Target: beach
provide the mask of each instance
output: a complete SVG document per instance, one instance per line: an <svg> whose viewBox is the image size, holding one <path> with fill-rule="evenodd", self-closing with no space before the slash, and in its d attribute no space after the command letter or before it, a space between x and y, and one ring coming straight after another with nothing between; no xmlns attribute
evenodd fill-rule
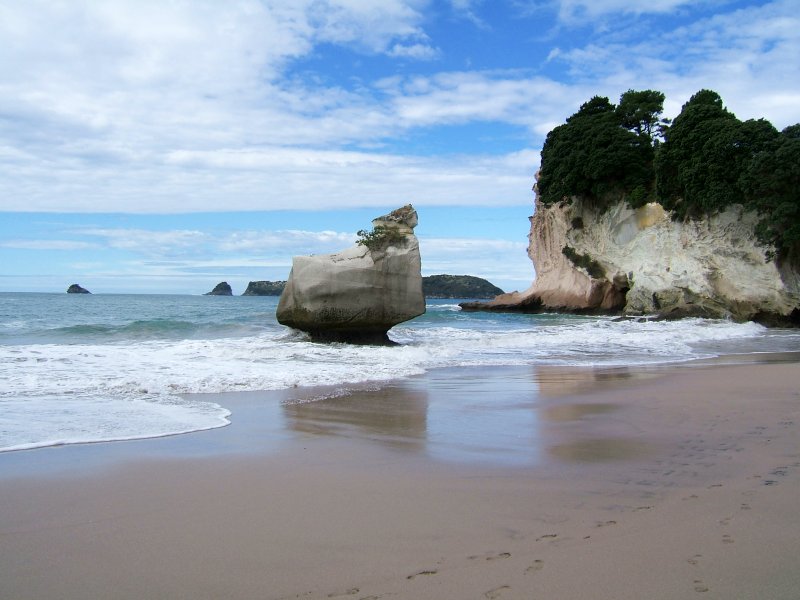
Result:
<svg viewBox="0 0 800 600"><path fill-rule="evenodd" d="M214 400L231 410L231 426L158 439L63 446L0 454L0 597L5 599L166 598L355 598L461 599L526 598L797 598L800 587L800 522L796 517L800 478L800 368L795 355L751 355L715 363L605 368L531 366L435 369L417 377L323 393L325 389L221 394Z"/></svg>

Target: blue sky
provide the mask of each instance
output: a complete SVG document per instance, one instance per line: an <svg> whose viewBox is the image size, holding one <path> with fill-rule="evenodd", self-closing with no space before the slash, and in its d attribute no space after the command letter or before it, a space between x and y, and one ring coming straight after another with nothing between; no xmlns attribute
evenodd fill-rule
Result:
<svg viewBox="0 0 800 600"><path fill-rule="evenodd" d="M611 0L325 0L27 1L0 0L0 291L63 291L75 281L95 292L200 293L227 279L239 294L250 279L286 279L293 255L336 251L352 244L356 230L369 227L370 219L409 202L419 210L423 272L482 275L507 290L527 288L535 273L525 252L534 178L544 136L594 94L617 100L627 89L656 89L666 93L665 116L674 117L691 94L704 87L717 91L739 119L766 117L779 128L800 121L800 21L796 0L757 1Z"/></svg>

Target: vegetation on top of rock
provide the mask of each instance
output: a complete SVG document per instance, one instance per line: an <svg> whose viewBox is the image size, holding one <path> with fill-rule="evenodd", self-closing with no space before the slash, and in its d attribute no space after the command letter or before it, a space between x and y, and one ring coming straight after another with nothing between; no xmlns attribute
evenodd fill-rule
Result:
<svg viewBox="0 0 800 600"><path fill-rule="evenodd" d="M433 275L422 278L423 295L427 298L492 298L505 292L503 290L484 279L478 277L465 275Z"/></svg>
<svg viewBox="0 0 800 600"><path fill-rule="evenodd" d="M800 123L779 132L765 119L741 121L724 107L721 97L715 91L701 90L692 96L672 123L661 118L664 96L661 92L628 90L615 107L607 98L594 97L580 107L577 112L549 133L543 147L541 168L537 185L541 203L548 205L581 197L603 210L624 197L632 208L657 200L678 219L701 219L736 203L756 212L762 217L757 229L759 240L774 247L778 258L800 265Z"/></svg>
<svg viewBox="0 0 800 600"><path fill-rule="evenodd" d="M541 201L546 205L560 202L573 196L579 196L601 203L609 204L615 196L635 194L637 206L653 199L655 178L653 170L655 135L660 134L666 123L660 119L664 97L662 93L649 90L639 92L630 90L621 96L619 106L614 106L607 98L595 96L580 107L579 111L567 119L566 124L556 127L548 134L541 153L542 163L537 185Z"/></svg>
<svg viewBox="0 0 800 600"><path fill-rule="evenodd" d="M357 233L358 238L356 244L367 247L370 250L378 250L384 248L391 243L399 241L404 238L404 234L395 228L378 225L369 231L360 229Z"/></svg>
<svg viewBox="0 0 800 600"><path fill-rule="evenodd" d="M245 291L242 295L245 296L280 296L285 288L286 281L250 281Z"/></svg>

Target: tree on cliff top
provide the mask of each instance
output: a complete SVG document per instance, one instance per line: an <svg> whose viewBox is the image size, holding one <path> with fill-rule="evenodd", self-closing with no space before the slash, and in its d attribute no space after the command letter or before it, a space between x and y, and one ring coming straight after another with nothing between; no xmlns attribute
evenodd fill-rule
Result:
<svg viewBox="0 0 800 600"><path fill-rule="evenodd" d="M796 265L800 265L800 124L795 124L784 129L776 138L774 144L767 150L757 153L740 176L739 182L746 196L763 216L756 231L762 240L775 246L779 258L788 260Z"/></svg>
<svg viewBox="0 0 800 600"><path fill-rule="evenodd" d="M603 97L594 97L580 107L579 111L549 133L543 147L538 189L541 202L547 205L580 196L592 201L602 210L622 196L633 208L656 199L678 219L701 218L736 204L758 211L761 218L756 232L762 241L775 247L777 257L800 265L800 124L791 126L779 132L765 119L742 121L725 108L719 94L710 90L701 90L692 96L672 123L661 118L664 96L661 92L627 90L616 107Z"/></svg>
<svg viewBox="0 0 800 600"><path fill-rule="evenodd" d="M609 193L633 191L638 203L643 203L652 193L654 181L653 168L653 134L662 109L663 93L650 91L638 92L631 90L622 95L619 107L613 105L607 98L596 96L581 106L578 112L568 118L566 123L553 129L548 135L542 150L542 164L538 182L540 200L547 205L575 196L584 196L600 203L607 201Z"/></svg>
<svg viewBox="0 0 800 600"><path fill-rule="evenodd" d="M676 217L699 217L724 209L728 204L745 204L745 194L738 181L741 174L756 155L770 148L778 136L777 130L768 122L762 119L743 122L725 108L719 95L711 90L700 90L686 103L665 134L665 143L660 147L656 161L656 187L658 195L664 207L674 211Z"/></svg>
<svg viewBox="0 0 800 600"><path fill-rule="evenodd" d="M701 218L735 204L757 211L761 217L756 231L761 241L773 245L778 259L787 258L800 265L800 125L789 126L780 133L765 119L741 121L724 107L719 94L709 90L701 90L688 101L665 134L665 141L658 149L655 163L657 192L662 205L673 212L674 218Z"/></svg>

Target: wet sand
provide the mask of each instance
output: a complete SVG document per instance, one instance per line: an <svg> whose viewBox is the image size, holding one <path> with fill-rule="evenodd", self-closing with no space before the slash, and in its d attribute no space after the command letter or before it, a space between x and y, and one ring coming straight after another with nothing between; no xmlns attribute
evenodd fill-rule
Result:
<svg viewBox="0 0 800 600"><path fill-rule="evenodd" d="M800 435L800 365L790 356L769 364L713 365L642 369L513 368L445 370L375 388L220 395L218 401L234 410L231 427L164 439L64 447L0 454L0 599L96 598L243 599L333 598L484 599L798 598L800 587Z"/></svg>

